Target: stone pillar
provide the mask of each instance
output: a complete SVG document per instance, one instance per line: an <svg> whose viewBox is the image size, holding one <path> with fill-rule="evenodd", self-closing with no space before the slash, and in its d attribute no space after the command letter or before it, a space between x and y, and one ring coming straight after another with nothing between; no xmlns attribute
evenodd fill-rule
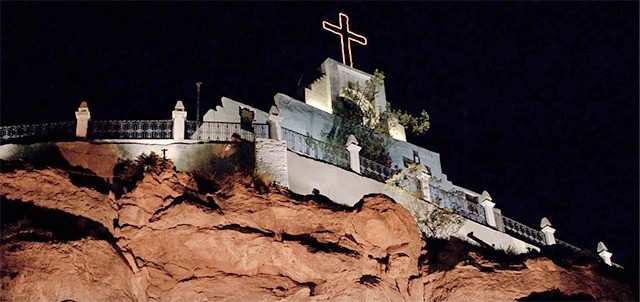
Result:
<svg viewBox="0 0 640 302"><path fill-rule="evenodd" d="M289 179L286 142L272 139L267 139L257 138L255 142L255 173L266 182L276 183L287 188L289 187Z"/></svg>
<svg viewBox="0 0 640 302"><path fill-rule="evenodd" d="M358 141L357 140L353 134L350 134L347 140L346 147L346 148L349 153L350 164L350 168L357 173L361 174L360 161L360 157L359 153L362 148L358 145Z"/></svg>
<svg viewBox="0 0 640 302"><path fill-rule="evenodd" d="M187 113L183 104L181 100L178 100L172 113L173 121L173 140L180 141L184 140L185 130L185 125Z"/></svg>
<svg viewBox="0 0 640 302"><path fill-rule="evenodd" d="M496 227L496 223L494 213L494 209L495 203L492 202L492 198L487 191L483 191L480 197L480 205L482 205L484 209L486 218L486 221L489 226Z"/></svg>
<svg viewBox="0 0 640 302"><path fill-rule="evenodd" d="M86 101L82 101L78 109L75 113L77 121L76 130L76 138L86 138L88 130L88 122L90 119L90 112Z"/></svg>
<svg viewBox="0 0 640 302"><path fill-rule="evenodd" d="M269 129L269 138L275 140L282 141L283 140L282 131L282 125L283 117L279 116L279 112L278 107L274 105L270 107L268 119Z"/></svg>
<svg viewBox="0 0 640 302"><path fill-rule="evenodd" d="M554 235L555 229L551 227L551 224L549 220L545 217L543 217L540 224L541 230L544 234L545 238L545 243L548 245L552 245L556 244L555 238Z"/></svg>
<svg viewBox="0 0 640 302"><path fill-rule="evenodd" d="M612 253L608 251L607 247L605 246L603 242L598 242L597 247L597 251L598 255L602 258L605 263L610 266L612 265L611 259Z"/></svg>
<svg viewBox="0 0 640 302"><path fill-rule="evenodd" d="M424 165L420 164L419 169L416 176L417 178L420 182L420 189L422 193L423 199L429 202L431 202L430 190L429 186L431 175L430 171Z"/></svg>

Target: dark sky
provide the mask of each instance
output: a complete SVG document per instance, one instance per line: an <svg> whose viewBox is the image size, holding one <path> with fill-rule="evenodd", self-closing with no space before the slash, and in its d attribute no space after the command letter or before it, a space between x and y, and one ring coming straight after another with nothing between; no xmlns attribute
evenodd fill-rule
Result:
<svg viewBox="0 0 640 302"><path fill-rule="evenodd" d="M557 230L555 236L578 246L593 249L601 239L610 248L615 262L638 267L638 113L638 2L365 2L361 3L281 2L99 3L3 2L1 8L1 121L2 125L69 120L74 120L74 112L81 100L87 99L94 119L168 119L176 99L184 99L191 118L195 116L195 81L203 81L202 102L209 107L215 106L223 95L268 111L278 91L297 98L297 80L307 85L315 78L318 66L328 57L340 60L339 38L321 28L322 19L336 23L340 11L350 14L352 30L369 37L368 46L354 45L354 66L371 74L375 68L385 71L387 97L394 107L417 113L424 108L431 114L432 127L428 133L408 140L441 154L443 170L455 184L477 191L488 190L503 214L536 228L545 215Z"/></svg>

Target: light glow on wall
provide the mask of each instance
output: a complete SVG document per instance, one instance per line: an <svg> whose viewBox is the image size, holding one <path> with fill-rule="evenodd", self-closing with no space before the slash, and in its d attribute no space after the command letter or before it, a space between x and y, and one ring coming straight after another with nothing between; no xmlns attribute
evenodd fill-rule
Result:
<svg viewBox="0 0 640 302"><path fill-rule="evenodd" d="M353 67L352 53L351 48L351 41L355 42L362 45L367 45L367 38L361 35L359 35L351 31L349 27L349 17L343 13L339 13L339 25L335 25L323 20L322 24L324 29L329 31L340 36L341 40L341 48L342 52L343 64ZM348 57L348 61L346 60L347 58L345 50L345 44L347 45Z"/></svg>

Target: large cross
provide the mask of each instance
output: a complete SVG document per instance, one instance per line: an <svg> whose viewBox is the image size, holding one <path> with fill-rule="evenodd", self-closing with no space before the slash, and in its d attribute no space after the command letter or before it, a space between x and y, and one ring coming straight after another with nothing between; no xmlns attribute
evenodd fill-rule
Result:
<svg viewBox="0 0 640 302"><path fill-rule="evenodd" d="M351 41L355 42L362 45L367 45L367 38L350 31L349 26L349 17L343 13L339 13L339 25L337 26L326 21L322 23L324 29L333 32L341 37L341 46L342 52L343 64L353 67L353 64L351 48ZM345 43L348 51L348 58L347 56L345 50Z"/></svg>

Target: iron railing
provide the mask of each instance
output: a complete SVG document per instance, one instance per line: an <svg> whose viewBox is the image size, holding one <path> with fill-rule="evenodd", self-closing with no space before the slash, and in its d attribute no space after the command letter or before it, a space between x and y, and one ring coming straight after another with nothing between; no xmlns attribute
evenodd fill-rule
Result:
<svg viewBox="0 0 640 302"><path fill-rule="evenodd" d="M486 216L484 208L478 204L468 201L465 196L465 193L461 191L446 191L430 184L429 188L432 200L435 203L441 207L451 209L456 213L466 218L482 224L486 224Z"/></svg>
<svg viewBox="0 0 640 302"><path fill-rule="evenodd" d="M230 141L234 140L234 136L241 139L253 142L257 138L268 138L268 124L253 124L253 131L242 129L242 125L240 123L218 122L206 122L186 121L186 127L187 137L194 140L213 141Z"/></svg>
<svg viewBox="0 0 640 302"><path fill-rule="evenodd" d="M91 139L172 139L173 120L104 120L102 121L89 121L87 137Z"/></svg>
<svg viewBox="0 0 640 302"><path fill-rule="evenodd" d="M347 169L350 167L349 152L343 147L331 145L303 134L282 127L282 134L284 139L287 143L287 148L292 151L303 154L310 157Z"/></svg>
<svg viewBox="0 0 640 302"><path fill-rule="evenodd" d="M368 159L364 157L360 156L360 166L362 175L376 180L382 182L384 182L393 176L394 172L391 168Z"/></svg>
<svg viewBox="0 0 640 302"><path fill-rule="evenodd" d="M38 124L4 126L0 126L0 143L10 143L8 142L28 139L39 139L50 140L71 139L75 137L76 121L66 121L64 122L58 122Z"/></svg>
<svg viewBox="0 0 640 302"><path fill-rule="evenodd" d="M540 231L527 226L519 222L509 218L503 215L502 217L505 229L508 233L514 234L540 245L546 245L546 240L545 242L544 234Z"/></svg>

